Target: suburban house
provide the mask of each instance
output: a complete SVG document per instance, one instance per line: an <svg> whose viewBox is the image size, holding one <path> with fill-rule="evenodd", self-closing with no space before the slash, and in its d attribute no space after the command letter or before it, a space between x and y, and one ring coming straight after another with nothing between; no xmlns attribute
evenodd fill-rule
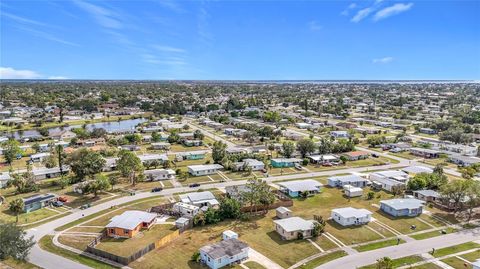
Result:
<svg viewBox="0 0 480 269"><path fill-rule="evenodd" d="M32 154L30 157L30 162L41 162L46 158L51 155L50 154L49 152L44 152L46 153L42 153Z"/></svg>
<svg viewBox="0 0 480 269"><path fill-rule="evenodd" d="M156 162L163 163L169 160L167 155L165 154L145 154L141 155L138 155L139 158L144 165L149 163Z"/></svg>
<svg viewBox="0 0 480 269"><path fill-rule="evenodd" d="M421 157L430 159L431 158L439 158L441 152L436 150L429 149L423 148L410 148L410 153L413 155Z"/></svg>
<svg viewBox="0 0 480 269"><path fill-rule="evenodd" d="M188 170L189 173L194 176L198 176L214 174L218 171L224 168L222 165L216 164L210 164L206 165L195 165L187 166Z"/></svg>
<svg viewBox="0 0 480 269"><path fill-rule="evenodd" d="M182 144L188 147L196 147L201 146L203 145L203 141L201 140L182 140Z"/></svg>
<svg viewBox="0 0 480 269"><path fill-rule="evenodd" d="M428 128L420 128L419 131L421 133L428 134L432 135L437 133L438 132L434 129Z"/></svg>
<svg viewBox="0 0 480 269"><path fill-rule="evenodd" d="M176 228L181 229L181 230L187 228L189 224L190 220L189 218L182 217L178 218L175 222L175 224Z"/></svg>
<svg viewBox="0 0 480 269"><path fill-rule="evenodd" d="M225 189L227 196L230 198L240 201L242 200L242 193L247 192L251 191L250 190L247 186L248 185L234 185L232 186L226 186Z"/></svg>
<svg viewBox="0 0 480 269"><path fill-rule="evenodd" d="M22 199L24 203L24 206L23 211L27 213L30 212L37 210L50 205L52 203L58 200L57 195L50 193L46 193L48 194L37 194L29 197L23 198Z"/></svg>
<svg viewBox="0 0 480 269"><path fill-rule="evenodd" d="M449 161L458 165L458 166L465 167L471 166L471 165L480 163L480 158L476 157L465 156L459 155L450 155L448 159Z"/></svg>
<svg viewBox="0 0 480 269"><path fill-rule="evenodd" d="M330 134L330 136L332 136L336 138L348 138L349 136L348 132L346 131L331 131Z"/></svg>
<svg viewBox="0 0 480 269"><path fill-rule="evenodd" d="M314 220L305 220L299 217L291 217L287 218L274 220L275 228L276 232L280 235L283 240L293 240L301 238L309 238L313 236L314 224Z"/></svg>
<svg viewBox="0 0 480 269"><path fill-rule="evenodd" d="M355 151L351 152L343 153L342 155L346 157L349 161L354 161L358 160L367 159L368 158L370 154L368 152L364 151Z"/></svg>
<svg viewBox="0 0 480 269"><path fill-rule="evenodd" d="M178 135L181 141L182 140L193 140L194 138L194 134L193 132L189 132L187 133L178 133Z"/></svg>
<svg viewBox="0 0 480 269"><path fill-rule="evenodd" d="M216 269L242 262L248 258L249 252L249 246L245 243L241 241L236 238L229 238L221 241L217 243L211 244L204 246L199 249L201 262L208 266L208 267L212 269Z"/></svg>
<svg viewBox="0 0 480 269"><path fill-rule="evenodd" d="M389 192L393 192L395 189L396 188L401 188L407 184L405 182L401 182L390 178L382 178L384 177L373 180L372 181L372 185L385 190Z"/></svg>
<svg viewBox="0 0 480 269"><path fill-rule="evenodd" d="M280 219L288 218L292 217L292 211L289 209L285 207L281 206L276 209L276 217Z"/></svg>
<svg viewBox="0 0 480 269"><path fill-rule="evenodd" d="M120 147L122 150L133 151L139 151L141 149L140 146L136 145L123 145Z"/></svg>
<svg viewBox="0 0 480 269"><path fill-rule="evenodd" d="M174 179L176 174L174 173L176 172L171 169L155 169L151 170L145 170L144 173L146 180L155 181L161 180L165 180Z"/></svg>
<svg viewBox="0 0 480 269"><path fill-rule="evenodd" d="M477 147L468 145L444 143L439 145L440 149L450 154L457 154L469 156L476 156L478 151Z"/></svg>
<svg viewBox="0 0 480 269"><path fill-rule="evenodd" d="M185 203L179 202L178 202L173 205L173 211L180 214L182 215L180 216L192 218L200 212L200 208L197 206Z"/></svg>
<svg viewBox="0 0 480 269"><path fill-rule="evenodd" d="M350 185L344 185L343 188L345 196L350 197L358 197L363 195L363 189L359 187L357 187Z"/></svg>
<svg viewBox="0 0 480 269"><path fill-rule="evenodd" d="M333 155L311 155L313 156L308 156L308 159L310 159L310 162L313 163L338 163L340 160L337 156Z"/></svg>
<svg viewBox="0 0 480 269"><path fill-rule="evenodd" d="M382 171L374 172L369 175L369 179L373 181L378 181L381 179L389 179L404 183L408 180L409 176L408 174L402 171L394 170L384 170L386 171Z"/></svg>
<svg viewBox="0 0 480 269"><path fill-rule="evenodd" d="M103 170L105 172L112 171L116 169L116 163L119 158L114 157L110 157L108 158L104 158L105 160L105 164Z"/></svg>
<svg viewBox="0 0 480 269"><path fill-rule="evenodd" d="M426 202L413 198L405 198L403 199L396 199L384 200L380 201L380 209L386 213L390 215L395 217L410 216L416 216L420 215L423 211L424 203Z"/></svg>
<svg viewBox="0 0 480 269"><path fill-rule="evenodd" d="M430 168L425 166L409 166L407 167L401 169L401 170L406 173L410 175L413 175L421 173L433 173L433 169Z"/></svg>
<svg viewBox="0 0 480 269"><path fill-rule="evenodd" d="M10 179L10 174L7 172L3 172L5 173L0 173L0 188L2 188L6 187L8 182Z"/></svg>
<svg viewBox="0 0 480 269"><path fill-rule="evenodd" d="M364 209L358 209L350 207L344 207L346 208L333 209L331 214L331 218L342 226L359 225L365 224L369 222L373 213L368 210Z"/></svg>
<svg viewBox="0 0 480 269"><path fill-rule="evenodd" d="M329 177L328 180L328 185L332 187L342 187L345 185L349 185L362 188L367 186L368 180L365 179L357 175L348 175L344 176L339 176Z"/></svg>
<svg viewBox="0 0 480 269"><path fill-rule="evenodd" d="M413 196L417 199L427 202L436 202L440 203L441 201L441 194L433 190L416 190L418 191L413 191Z"/></svg>
<svg viewBox="0 0 480 269"><path fill-rule="evenodd" d="M202 210L205 209L205 210L210 207L216 208L220 205L218 201L213 194L209 191L204 191L202 192L195 192L179 195L181 202L184 203L194 205L200 207Z"/></svg>
<svg viewBox="0 0 480 269"><path fill-rule="evenodd" d="M275 168L289 167L293 167L297 164L299 164L303 161L301 159L295 158L276 158L270 160L270 164Z"/></svg>
<svg viewBox="0 0 480 269"><path fill-rule="evenodd" d="M233 170L238 171L242 171L249 167L253 170L251 171L260 171L265 169L265 164L261 161L254 159L245 159L240 162L237 162L233 163Z"/></svg>
<svg viewBox="0 0 480 269"><path fill-rule="evenodd" d="M167 142L154 142L156 143L151 143L152 149L157 150L169 150L171 146L171 144Z"/></svg>
<svg viewBox="0 0 480 269"><path fill-rule="evenodd" d="M32 169L32 172L34 176L35 180L47 179L48 178L53 178L61 176L63 171L63 174L68 174L69 170L70 172L70 167L68 166L63 166L62 168L62 172L60 171L60 167L46 168L36 168Z"/></svg>
<svg viewBox="0 0 480 269"><path fill-rule="evenodd" d="M299 197L302 193L306 193L309 195L313 195L320 192L320 190L323 185L319 182L315 180L309 179L305 179L307 180L299 180L276 183L281 187L281 191L287 194L292 197Z"/></svg>
<svg viewBox="0 0 480 269"><path fill-rule="evenodd" d="M206 155L207 152L205 151L191 151L187 152L182 152L176 153L176 157L174 158L178 161L189 160L197 160L204 159Z"/></svg>
<svg viewBox="0 0 480 269"><path fill-rule="evenodd" d="M73 132L69 130L62 130L58 131L53 131L49 133L49 137L54 140L68 140L76 137L76 134Z"/></svg>
<svg viewBox="0 0 480 269"><path fill-rule="evenodd" d="M116 237L131 238L135 236L141 229L148 229L152 226L156 219L157 215L155 214L142 211L134 210L129 210L131 211L126 211L121 214L114 217L110 220L110 223L105 226L107 231L107 235L111 237Z"/></svg>

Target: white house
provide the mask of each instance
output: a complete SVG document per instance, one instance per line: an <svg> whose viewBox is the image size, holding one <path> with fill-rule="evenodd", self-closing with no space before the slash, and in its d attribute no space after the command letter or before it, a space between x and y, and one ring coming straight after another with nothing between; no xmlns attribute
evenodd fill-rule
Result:
<svg viewBox="0 0 480 269"><path fill-rule="evenodd" d="M302 238L309 238L313 236L314 224L314 220L305 220L299 217L291 217L287 218L274 220L275 228L276 232L280 235L283 240L290 240Z"/></svg>
<svg viewBox="0 0 480 269"><path fill-rule="evenodd" d="M371 221L372 212L368 210L364 209L358 209L350 207L345 208L333 209L331 214L331 218L342 226L359 225L365 224Z"/></svg>
<svg viewBox="0 0 480 269"><path fill-rule="evenodd" d="M179 202L178 202L173 205L173 211L179 213L183 216L189 217L192 218L200 212L200 208L197 206L190 204Z"/></svg>
<svg viewBox="0 0 480 269"><path fill-rule="evenodd" d="M162 180L167 180L175 178L175 171L174 171L171 169L155 169L151 170L148 170L144 171L144 174L147 180L155 181Z"/></svg>
<svg viewBox="0 0 480 269"><path fill-rule="evenodd" d="M260 171L265 169L265 164L262 162L258 160L254 159L244 159L243 161L234 163L233 166L234 166L234 170L240 171L245 169L245 167L249 167L253 170L251 171Z"/></svg>
<svg viewBox="0 0 480 269"><path fill-rule="evenodd" d="M357 175L348 175L344 176L336 176L328 178L328 185L332 187L342 187L346 185L350 185L356 187L363 187L367 186L368 180L365 179Z"/></svg>
<svg viewBox="0 0 480 269"><path fill-rule="evenodd" d="M188 170L188 171L191 175L196 176L208 175L217 173L217 171L222 169L225 168L221 165L217 164L211 164L207 165L195 165L187 166Z"/></svg>
<svg viewBox="0 0 480 269"><path fill-rule="evenodd" d="M332 131L331 130L330 135L336 138L348 138L349 136L348 132L346 131Z"/></svg>
<svg viewBox="0 0 480 269"><path fill-rule="evenodd" d="M46 158L51 155L49 154L51 153L46 152L45 153L41 153L33 154L30 156L30 161L33 162L41 162Z"/></svg>
<svg viewBox="0 0 480 269"><path fill-rule="evenodd" d="M184 194L179 196L182 203L184 203L194 205L200 207L203 211L203 207L207 207L205 209L210 207L214 207L215 208L219 206L219 202L218 201L213 194L209 191L205 191L201 192L195 192Z"/></svg>
<svg viewBox="0 0 480 269"><path fill-rule="evenodd" d="M355 187L351 185L344 185L343 188L345 196L350 197L358 197L363 195L363 189L359 187Z"/></svg>

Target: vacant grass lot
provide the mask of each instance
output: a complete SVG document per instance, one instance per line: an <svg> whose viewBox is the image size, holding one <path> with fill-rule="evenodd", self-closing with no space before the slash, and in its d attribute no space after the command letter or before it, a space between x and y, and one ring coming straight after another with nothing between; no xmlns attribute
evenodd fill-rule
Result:
<svg viewBox="0 0 480 269"><path fill-rule="evenodd" d="M409 236L417 240L421 240L430 238L442 235L442 230L436 230L438 231L434 231L423 233L413 235ZM445 229L443 230L445 230L447 234L452 233L458 231L454 228L449 227Z"/></svg>
<svg viewBox="0 0 480 269"><path fill-rule="evenodd" d="M250 269L267 269L264 266L254 261L248 261L243 264L248 267Z"/></svg>
<svg viewBox="0 0 480 269"><path fill-rule="evenodd" d="M329 253L325 255L315 259L299 267L301 269L311 269L316 268L316 267L328 262L342 257L347 255L347 253L343 251L334 251L336 252Z"/></svg>
<svg viewBox="0 0 480 269"><path fill-rule="evenodd" d="M396 246L394 245L405 243L405 241L401 239L400 238L400 242L398 239L394 238L395 239L391 239L383 241L373 243L360 246L353 248L360 252L368 251L381 248L392 246Z"/></svg>
<svg viewBox="0 0 480 269"><path fill-rule="evenodd" d="M101 241L102 242L95 247L98 249L103 250L116 255L126 257L144 248L150 244L155 242L159 240L167 235L171 233L176 229L173 225L165 224L151 226L150 230L143 230L135 237L126 239L124 238L114 239L116 238L107 238Z"/></svg>
<svg viewBox="0 0 480 269"><path fill-rule="evenodd" d="M95 236L89 236L69 235L60 235L58 239L60 243L61 243L65 245L73 247L80 250L85 251L89 243L93 240Z"/></svg>
<svg viewBox="0 0 480 269"><path fill-rule="evenodd" d="M468 242L466 243L457 245L445 248L437 249L433 255L435 257L440 257L455 253L456 253L480 247L480 244L472 242Z"/></svg>
<svg viewBox="0 0 480 269"><path fill-rule="evenodd" d="M414 256L409 256L397 259L393 259L392 262L392 268L396 268L401 266L405 266L411 264L415 264L413 263L419 262L423 260L423 258L419 256L413 255ZM377 266L374 264L366 266L365 266L358 268L361 269L377 269Z"/></svg>

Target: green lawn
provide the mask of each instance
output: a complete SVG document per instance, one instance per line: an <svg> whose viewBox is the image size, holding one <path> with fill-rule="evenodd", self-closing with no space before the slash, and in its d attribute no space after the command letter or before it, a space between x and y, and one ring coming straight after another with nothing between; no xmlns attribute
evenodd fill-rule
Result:
<svg viewBox="0 0 480 269"><path fill-rule="evenodd" d="M466 243L457 245L445 248L437 249L433 255L435 257L440 257L455 253L456 253L471 249L478 248L480 247L480 244L472 242L468 242Z"/></svg>
<svg viewBox="0 0 480 269"><path fill-rule="evenodd" d="M395 239L390 239L383 241L373 243L359 246L353 248L360 252L368 251L381 248L392 246L394 246L398 244L398 242L401 244L406 242L404 240L400 239L400 241L397 240L399 239L393 238Z"/></svg>
<svg viewBox="0 0 480 269"><path fill-rule="evenodd" d="M425 239L442 235L441 231L444 230L448 233L447 234L456 232L457 230L454 228L448 227L448 228L440 230L423 233L413 235L409 236L417 240L421 240Z"/></svg>
<svg viewBox="0 0 480 269"><path fill-rule="evenodd" d="M413 267L410 269L442 269L441 267L436 265L432 263L429 263L425 264Z"/></svg>
<svg viewBox="0 0 480 269"><path fill-rule="evenodd" d="M3 263L4 264L13 268L18 269L40 269L40 268L28 262L20 261L15 260L11 258L8 258L8 259L0 261L0 268L2 268L1 264Z"/></svg>
<svg viewBox="0 0 480 269"><path fill-rule="evenodd" d="M328 262L342 257L347 255L347 253L343 251L334 251L336 252L329 253L327 254L312 260L305 264L299 267L301 269L311 269L316 268L316 267Z"/></svg>
<svg viewBox="0 0 480 269"><path fill-rule="evenodd" d="M112 269L117 268L110 265L87 257L82 255L77 254L59 247L55 246L52 241L53 236L48 235L41 238L39 242L40 247L45 250L64 257L78 262L85 265L89 266L93 268L104 269Z"/></svg>
<svg viewBox="0 0 480 269"><path fill-rule="evenodd" d="M473 262L477 260L478 259L480 259L480 250L475 250L475 251L459 256L469 261Z"/></svg>
<svg viewBox="0 0 480 269"><path fill-rule="evenodd" d="M84 251L86 250L88 245L95 237L96 236L87 236L67 235L62 235L58 237L59 242L65 245L73 247L80 250Z"/></svg>
<svg viewBox="0 0 480 269"><path fill-rule="evenodd" d="M142 230L140 235L138 233L136 237L126 239L124 238L114 239L116 238L107 238L102 240L101 243L96 246L97 249L103 250L116 255L125 257L129 256L151 244L156 242L162 238L170 234L177 229L172 225L166 224L161 225L156 225L152 226L149 230Z"/></svg>
<svg viewBox="0 0 480 269"><path fill-rule="evenodd" d="M473 266L456 257L449 257L451 258L442 259L441 261L449 265L454 268L458 268L471 269L473 268ZM468 266L465 266L466 265Z"/></svg>
<svg viewBox="0 0 480 269"><path fill-rule="evenodd" d="M415 264L413 263L419 262L423 260L422 257L415 255L411 256L409 256L397 259L393 259L392 262L393 268L396 268L401 266L405 266L411 264ZM358 268L361 269L377 269L376 263L371 265L365 266Z"/></svg>

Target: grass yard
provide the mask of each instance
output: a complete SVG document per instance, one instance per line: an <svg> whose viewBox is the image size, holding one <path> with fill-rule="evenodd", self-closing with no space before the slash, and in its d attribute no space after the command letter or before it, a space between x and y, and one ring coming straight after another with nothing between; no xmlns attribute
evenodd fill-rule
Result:
<svg viewBox="0 0 480 269"><path fill-rule="evenodd" d="M2 265L3 264L16 269L40 269L39 267L35 266L35 265L25 261L18 261L11 258L8 258L8 259L0 261L0 268L3 268Z"/></svg>
<svg viewBox="0 0 480 269"><path fill-rule="evenodd" d="M426 263L428 264L418 265L420 266L411 267L411 269L441 269L443 268L432 263Z"/></svg>
<svg viewBox="0 0 480 269"><path fill-rule="evenodd" d="M394 153L389 153L389 155L390 155L402 158L411 160L419 158L416 156L409 153L411 152L405 151L404 152Z"/></svg>
<svg viewBox="0 0 480 269"><path fill-rule="evenodd" d="M46 208L42 208L28 213L23 213L18 216L18 224L23 225L21 224L26 224L34 222L39 221L46 218L56 216L54 215L59 215L60 213L50 210ZM0 213L0 220L7 222L14 222L16 221L16 217L8 208L8 204L1 204L2 210Z"/></svg>
<svg viewBox="0 0 480 269"><path fill-rule="evenodd" d="M183 181L179 181L183 186L187 186L193 183L205 184L217 182L224 180L220 175L216 174L211 174L213 175L203 176L189 176L187 180Z"/></svg>
<svg viewBox="0 0 480 269"><path fill-rule="evenodd" d="M442 235L442 230L445 230L447 234L456 232L457 231L455 228L449 227L448 228L440 230L433 231L429 232L412 235L409 237L411 237L417 240L421 240L430 238Z"/></svg>
<svg viewBox="0 0 480 269"><path fill-rule="evenodd" d="M477 260L478 259L480 259L480 249L479 251L478 249L474 251L467 254L466 254L459 256L471 262L473 262Z"/></svg>
<svg viewBox="0 0 480 269"><path fill-rule="evenodd" d="M82 255L77 254L59 247L55 246L52 241L53 236L48 235L43 237L42 237L38 243L41 248L45 250L64 257L78 262L93 268L102 269L112 269L117 268L110 265L87 257Z"/></svg>
<svg viewBox="0 0 480 269"><path fill-rule="evenodd" d="M385 213L379 209L376 209L373 217L379 221L389 226L403 234L408 234L416 231L420 231L433 228L432 227L422 222L415 217L393 217ZM412 230L411 227L413 225L417 226L415 230Z"/></svg>
<svg viewBox="0 0 480 269"><path fill-rule="evenodd" d="M74 235L62 235L58 237L59 242L65 245L73 247L80 250L85 251L88 245L95 237L96 236L80 236L76 234Z"/></svg>
<svg viewBox="0 0 480 269"><path fill-rule="evenodd" d="M468 242L466 243L457 245L449 247L438 249L434 251L436 252L432 255L435 257L440 257L468 250L480 247L480 244L472 242Z"/></svg>
<svg viewBox="0 0 480 269"><path fill-rule="evenodd" d="M348 245L356 244L376 240L383 238L377 234L364 226L352 226L344 227L332 220L328 220L325 230L345 244Z"/></svg>
<svg viewBox="0 0 480 269"><path fill-rule="evenodd" d="M121 238L117 239L113 238L107 238L101 241L102 242L95 247L98 249L103 250L116 255L126 257L133 254L151 244L156 242L167 235L175 231L176 229L173 225L167 224L153 225L149 230L143 230L133 238Z"/></svg>
<svg viewBox="0 0 480 269"><path fill-rule="evenodd" d="M347 255L347 253L343 251L334 251L336 252L329 253L320 257L317 258L297 268L304 269L311 269L316 268L316 267L328 262L342 257Z"/></svg>
<svg viewBox="0 0 480 269"><path fill-rule="evenodd" d="M423 261L423 258L419 256L415 255L411 256L409 256L397 259L393 259L392 262L393 268L398 268L396 267L404 266L416 263L417 262ZM376 263L371 265L365 266L358 268L361 269L377 269Z"/></svg>
<svg viewBox="0 0 480 269"><path fill-rule="evenodd" d="M86 227L79 226L71 228L68 232L77 232L94 233L100 233L105 229L102 227Z"/></svg>
<svg viewBox="0 0 480 269"><path fill-rule="evenodd" d="M386 247L398 245L398 241L401 244L406 242L400 238L400 242L397 238L392 238L394 239L389 239L384 241L376 242L368 244L355 247L353 248L360 252L368 251Z"/></svg>
<svg viewBox="0 0 480 269"><path fill-rule="evenodd" d="M441 261L449 265L454 268L458 268L471 269L473 268L473 266L460 259L456 257L449 257L451 258L442 259Z"/></svg>
<svg viewBox="0 0 480 269"><path fill-rule="evenodd" d="M250 269L268 269L266 268L262 265L254 261L248 261L244 263L242 263Z"/></svg>
<svg viewBox="0 0 480 269"><path fill-rule="evenodd" d="M203 150L207 150L208 148L208 147L204 145L202 146L195 146L189 147L185 146L182 144L172 144L170 150L170 151L175 152L181 152L192 151Z"/></svg>
<svg viewBox="0 0 480 269"><path fill-rule="evenodd" d="M220 241L222 232L228 229L235 231L239 234L239 239L245 242L252 248L276 262L281 266L286 268L305 258L319 252L312 244L305 240L283 241L280 237L274 230L273 223L275 212L271 210L266 216L258 217L248 221L224 221L216 225L210 225L202 227L196 227L181 234L179 238L162 248L153 251L149 253L142 258L128 265L133 268L169 268L173 269L192 268L201 268L198 264L190 261L191 255L201 247L205 245Z"/></svg>

